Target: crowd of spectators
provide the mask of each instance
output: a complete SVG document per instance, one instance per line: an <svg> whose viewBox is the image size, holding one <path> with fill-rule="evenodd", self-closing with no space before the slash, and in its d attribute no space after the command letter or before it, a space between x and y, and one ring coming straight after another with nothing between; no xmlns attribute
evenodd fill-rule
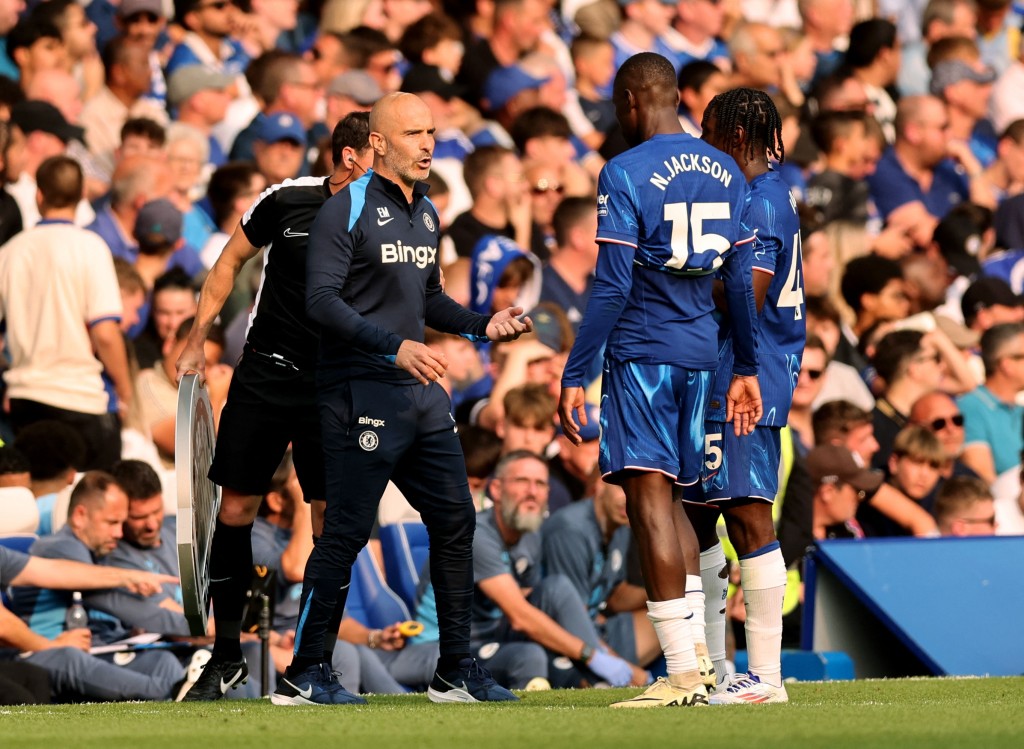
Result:
<svg viewBox="0 0 1024 749"><path fill-rule="evenodd" d="M483 314L517 304L531 311L537 331L511 343L484 346L429 330L427 342L448 357L447 388L461 433L471 487L479 509L473 641L496 644L489 667L511 687L644 683L658 654L620 491L601 482L597 466L601 361L592 363L583 446L562 438L555 416L561 373L586 307L596 266L597 176L605 161L625 149L609 93L617 66L640 50L663 53L678 70L681 128L699 137L703 110L716 94L740 85L769 91L782 117L786 162L777 165L799 205L808 339L783 445L782 487L775 513L785 561L798 574L808 546L824 538L1024 533L1020 461L1024 443L1024 10L1012 0L60 0L0 0L0 305L5 353L0 437L0 533L36 532L32 555L176 573L173 555L173 493L176 361L196 315L196 291L244 213L264 189L288 179L332 173L330 135L338 121L399 89L422 97L437 125L429 192L444 225L439 256L450 297ZM84 596L91 633L63 627L72 592L18 587L0 612L0 694L24 702L4 666L20 651L49 675L49 691L32 680L35 697L172 699L194 678L205 650L155 651L123 661L87 651L139 630L185 639L179 587L148 596L101 589ZM349 689L382 692L422 688L432 672L432 591L425 587L415 616L429 626L417 640L345 619L334 664ZM258 524L256 558L279 575L273 662L287 665L295 612L288 609L311 546L308 513L288 460L280 468ZM261 257L243 271L207 347L209 393L216 412L223 405L260 283ZM0 556L0 585L27 579L19 566ZM29 494L35 501L28 523L13 508ZM581 647L602 656L574 664Z"/></svg>

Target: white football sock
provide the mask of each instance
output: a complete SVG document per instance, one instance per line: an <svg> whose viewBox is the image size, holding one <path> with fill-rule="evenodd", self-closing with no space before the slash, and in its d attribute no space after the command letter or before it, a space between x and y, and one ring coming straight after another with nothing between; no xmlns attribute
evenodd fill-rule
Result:
<svg viewBox="0 0 1024 749"><path fill-rule="evenodd" d="M728 569L725 555L721 543L716 544L700 554L700 575L706 602L705 606L706 642L717 673L720 679L726 674L726 601L728 590Z"/></svg>
<svg viewBox="0 0 1024 749"><path fill-rule="evenodd" d="M693 643L690 619L693 615L685 598L659 602L647 601L648 616L654 627L666 659L667 672L670 676L696 671L698 667Z"/></svg>
<svg viewBox="0 0 1024 749"><path fill-rule="evenodd" d="M739 560L746 611L745 626L749 664L748 670L764 682L777 686L782 686L781 663L782 611L787 579L784 561L777 542L767 546L772 550Z"/></svg>
<svg viewBox="0 0 1024 749"><path fill-rule="evenodd" d="M705 595L701 586L702 582L701 577L694 575L687 575L685 581L685 598L690 611L693 615L690 621L692 636L694 643L706 644L705 623Z"/></svg>

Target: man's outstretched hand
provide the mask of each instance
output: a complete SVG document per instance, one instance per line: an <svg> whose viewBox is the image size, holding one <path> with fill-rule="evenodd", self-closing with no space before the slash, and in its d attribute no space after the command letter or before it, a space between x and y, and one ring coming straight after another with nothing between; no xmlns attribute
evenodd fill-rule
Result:
<svg viewBox="0 0 1024 749"><path fill-rule="evenodd" d="M727 410L726 421L733 421L736 436L750 435L763 414L762 400L758 381L756 376L738 376L734 376L726 395Z"/></svg>
<svg viewBox="0 0 1024 749"><path fill-rule="evenodd" d="M528 316L519 321L518 317L525 311L520 307L509 307L493 315L486 329L486 334L489 340L502 342L515 340L524 333L533 331L533 322Z"/></svg>

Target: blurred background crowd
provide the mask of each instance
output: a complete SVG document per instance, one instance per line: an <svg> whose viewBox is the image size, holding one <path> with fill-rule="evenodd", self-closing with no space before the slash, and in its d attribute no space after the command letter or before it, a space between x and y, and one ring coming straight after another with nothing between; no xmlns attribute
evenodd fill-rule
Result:
<svg viewBox="0 0 1024 749"><path fill-rule="evenodd" d="M561 373L588 300L596 263L596 179L605 161L625 149L609 94L617 66L640 50L663 53L678 70L680 124L696 137L709 99L737 85L769 91L782 117L786 161L777 165L799 206L808 338L784 443L776 525L792 581L786 639L798 637L801 559L815 539L1022 533L1021 456L1024 442L1024 7L1008 0L50 0L0 0L0 299L6 356L0 434L0 534L37 534L32 553L177 572L173 551L175 368L196 312L197 289L241 218L262 191L287 179L332 173L331 133L339 121L397 90L418 94L430 108L437 130L429 193L443 220L440 256L449 296L484 314L516 303L531 311L537 333L489 348L429 330L427 341L449 358L446 378L478 507L494 514L513 558L519 599L491 601L532 649L516 658L511 686L609 681L570 667L556 680L560 631L616 642L629 681L640 683L659 654L643 612L645 598L618 488L603 485L597 470L600 361L594 363L584 444L573 448L554 418ZM86 664L39 656L50 650L79 652L137 630L183 636L180 591L169 585L163 597L86 598L91 639L65 624L72 593L36 590L8 601L28 635L1 609L0 638L49 671L54 692L101 699L174 697L186 667L136 658L136 680L112 695ZM287 459L264 506L264 563L278 571L279 611L286 610L308 554L308 514ZM347 671L357 689L387 691L421 686L401 655L431 641L409 642L394 629L346 620L341 637L353 644ZM264 261L258 257L243 272L207 348L209 398L219 412L243 344ZM571 617L531 618L519 601L544 576L573 581L558 606L587 608L592 627L581 635ZM381 510L381 526L416 518L391 491ZM429 622L432 594L426 588L409 597L410 614ZM276 622L280 663L287 664L289 623ZM741 623L742 591L735 591L729 611ZM543 508L536 519L516 511L526 501ZM631 622L625 641L615 635L620 614ZM368 147L356 155L364 169L373 162ZM18 574L0 571L3 586Z"/></svg>

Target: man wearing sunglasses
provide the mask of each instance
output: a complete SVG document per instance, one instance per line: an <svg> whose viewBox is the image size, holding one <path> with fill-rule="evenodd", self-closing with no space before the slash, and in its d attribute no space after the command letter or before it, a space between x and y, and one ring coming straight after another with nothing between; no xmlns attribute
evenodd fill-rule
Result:
<svg viewBox="0 0 1024 749"><path fill-rule="evenodd" d="M177 68L187 65L200 64L228 74L241 76L250 61L250 57L239 40L231 38L232 17L238 11L229 0L182 0L177 6L177 20L188 30L181 43L176 46L166 66L166 74L169 78Z"/></svg>
<svg viewBox="0 0 1024 749"><path fill-rule="evenodd" d="M910 412L910 422L928 429L938 438L944 449L947 461L941 473L943 479L964 476L977 478L977 474L960 460L965 440L965 418L952 397L941 391L933 391L922 396L915 402Z"/></svg>

